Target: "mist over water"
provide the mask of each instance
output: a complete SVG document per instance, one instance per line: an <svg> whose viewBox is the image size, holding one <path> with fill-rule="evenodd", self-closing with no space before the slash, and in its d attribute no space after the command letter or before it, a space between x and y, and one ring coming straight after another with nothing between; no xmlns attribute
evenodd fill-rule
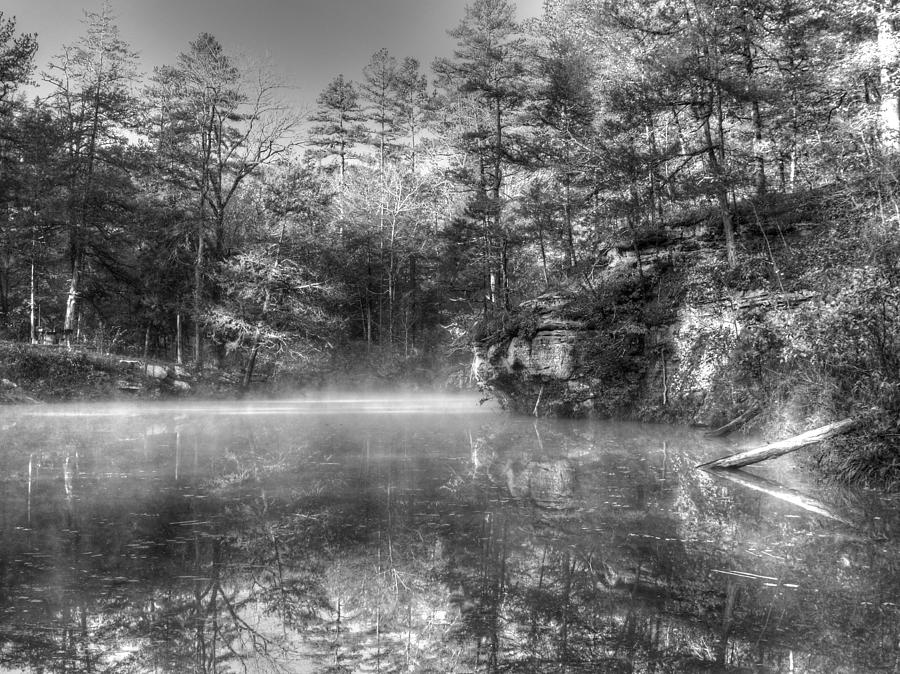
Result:
<svg viewBox="0 0 900 674"><path fill-rule="evenodd" d="M420 412L463 414L477 414L483 412L498 412L498 407L491 399L482 403L480 397L469 394L395 393L390 392L362 395L352 392L330 392L317 395L232 401L195 401L157 402L71 403L32 407L22 410L10 410L9 417L114 416L143 416L153 414L200 414L215 415L260 414L354 413L380 412L409 414Z"/></svg>
<svg viewBox="0 0 900 674"><path fill-rule="evenodd" d="M862 671L895 666L899 633L896 504L869 494L830 490L809 482L787 456L727 481L694 469L695 464L742 448L739 443L706 439L696 430L678 427L511 417L471 396L333 394L322 398L116 405L72 405L3 409L0 424L0 671L244 671L498 671L683 671L735 667L773 671Z"/></svg>

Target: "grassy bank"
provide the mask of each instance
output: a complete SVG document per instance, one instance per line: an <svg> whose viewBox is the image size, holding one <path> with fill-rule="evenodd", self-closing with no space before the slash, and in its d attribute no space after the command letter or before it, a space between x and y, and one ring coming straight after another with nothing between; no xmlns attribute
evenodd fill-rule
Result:
<svg viewBox="0 0 900 674"><path fill-rule="evenodd" d="M0 378L6 382L0 388L0 403L96 401L109 401L143 399L149 400L184 396L229 397L238 394L240 378L223 372L205 372L198 375L169 363L158 361L145 363L118 356L56 346L34 345L0 340Z"/></svg>
<svg viewBox="0 0 900 674"><path fill-rule="evenodd" d="M298 392L414 390L459 390L467 387L468 364L463 353L455 353L442 361L436 358L414 357L403 359L367 352L364 345L353 345L322 364L284 364L276 370L272 367L260 368L248 391L242 388L243 372L236 367L219 369L212 367L199 371L156 359L146 363L119 355L102 354L88 350L0 341L0 404L50 402L158 399L189 396L207 398L235 398L243 395L270 396L292 395Z"/></svg>
<svg viewBox="0 0 900 674"><path fill-rule="evenodd" d="M0 342L0 377L9 382L4 390L5 402L18 402L28 398L43 402L103 399L117 399L120 393L117 383L124 373L120 371L115 358L67 350L63 347L30 345L11 342Z"/></svg>

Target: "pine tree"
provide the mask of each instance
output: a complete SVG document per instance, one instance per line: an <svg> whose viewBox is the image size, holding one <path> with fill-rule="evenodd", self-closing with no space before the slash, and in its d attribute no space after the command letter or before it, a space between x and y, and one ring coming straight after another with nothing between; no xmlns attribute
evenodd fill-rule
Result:
<svg viewBox="0 0 900 674"><path fill-rule="evenodd" d="M126 142L124 131L134 126L137 107L129 89L136 76L136 55L120 37L108 1L99 12L85 13L86 34L72 46L66 47L43 78L55 88L50 100L55 112L65 125L68 148L66 162L70 195L68 214L70 276L63 329L69 337L75 331L79 298L86 266L86 254L90 244L91 228L103 203L94 199L100 158L105 170L116 165L109 157L122 149Z"/></svg>
<svg viewBox="0 0 900 674"><path fill-rule="evenodd" d="M426 77L420 73L420 63L414 58L406 56L396 69L391 83L392 93L390 101L394 134L406 146L411 170L415 173L417 166L417 150L421 133L426 123L429 103Z"/></svg>
<svg viewBox="0 0 900 674"><path fill-rule="evenodd" d="M391 151L395 125L393 115L392 94L397 68L396 59L390 55L387 49L381 49L371 57L370 62L363 70L362 92L368 104L365 110L365 116L376 128L373 144L378 152L380 171L384 171L387 158Z"/></svg>
<svg viewBox="0 0 900 674"><path fill-rule="evenodd" d="M435 69L444 79L445 87L458 87L461 94L471 93L482 107L488 119L477 116L473 132L478 148L478 185L473 205L480 215L485 227L488 288L491 303L495 308L509 307L509 261L510 237L504 232L502 191L504 180L504 162L507 152L504 130L511 113L520 102L521 66L520 51L523 40L515 16L514 6L507 0L477 0L466 7L466 14L459 26L448 32L458 44L453 59L440 59L435 62Z"/></svg>
<svg viewBox="0 0 900 674"><path fill-rule="evenodd" d="M337 157L337 168L339 172L339 186L344 184L347 168L347 164L352 148L364 140L366 133L362 123L365 118L361 106L357 89L353 83L345 80L343 75L339 75L330 82L317 98L317 109L309 119L314 124L310 130L310 143L317 148L322 160L332 157Z"/></svg>
<svg viewBox="0 0 900 674"><path fill-rule="evenodd" d="M22 85L28 81L32 72L34 56L38 47L35 34L26 33L16 36L16 17L4 18L4 13L0 10L0 116L5 116L9 114L12 94Z"/></svg>

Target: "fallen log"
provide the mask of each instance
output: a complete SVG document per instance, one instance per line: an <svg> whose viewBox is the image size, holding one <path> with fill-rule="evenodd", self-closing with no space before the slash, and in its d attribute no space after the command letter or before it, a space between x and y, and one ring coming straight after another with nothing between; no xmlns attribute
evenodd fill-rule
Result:
<svg viewBox="0 0 900 674"><path fill-rule="evenodd" d="M781 456L807 446L850 431L860 423L858 419L847 418L800 434L787 439L768 444L763 446L717 459L697 466L697 468L738 468Z"/></svg>
<svg viewBox="0 0 900 674"><path fill-rule="evenodd" d="M708 437L720 437L726 435L740 427L759 412L761 408L758 403L753 405L736 418L722 426L705 434Z"/></svg>

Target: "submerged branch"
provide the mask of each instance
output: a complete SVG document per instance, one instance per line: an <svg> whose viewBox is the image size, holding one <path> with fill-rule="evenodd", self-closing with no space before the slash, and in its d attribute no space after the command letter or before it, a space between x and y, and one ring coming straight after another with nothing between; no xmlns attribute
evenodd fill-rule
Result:
<svg viewBox="0 0 900 674"><path fill-rule="evenodd" d="M758 403L754 404L743 413L736 418L722 426L705 434L709 437L720 437L728 434L742 426L754 416L760 412L761 408Z"/></svg>

